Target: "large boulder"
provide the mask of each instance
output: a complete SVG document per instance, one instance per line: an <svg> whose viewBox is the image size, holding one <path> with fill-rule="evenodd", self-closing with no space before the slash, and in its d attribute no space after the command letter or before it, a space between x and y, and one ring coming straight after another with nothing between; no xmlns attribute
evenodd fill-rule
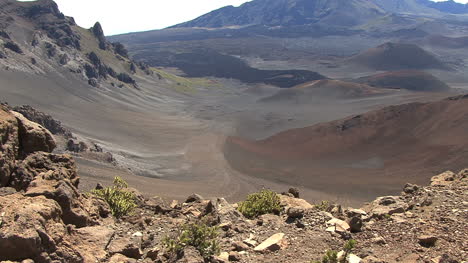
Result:
<svg viewBox="0 0 468 263"><path fill-rule="evenodd" d="M51 152L55 149L56 145L55 139L49 131L40 125L31 121L30 121L21 114L17 112L12 112L16 118L18 122L19 138L20 146L20 153L23 157L35 152L41 151L46 152Z"/></svg>
<svg viewBox="0 0 468 263"><path fill-rule="evenodd" d="M284 233L278 233L273 235L256 247L255 246L254 251L259 252L276 251L287 247L287 242Z"/></svg>
<svg viewBox="0 0 468 263"><path fill-rule="evenodd" d="M363 210L365 211L373 217L377 217L380 218L385 216L394 214L399 213L404 213L408 209L409 205L405 202L403 198L399 196L383 196L385 197L380 197L364 207L363 206Z"/></svg>
<svg viewBox="0 0 468 263"><path fill-rule="evenodd" d="M243 215L232 205L223 198L219 198L215 199L202 201L199 205L201 210L195 210L200 212L199 216L205 216L215 223L221 224L222 228L228 228L234 222L244 219ZM193 206L188 208L192 210L196 208Z"/></svg>
<svg viewBox="0 0 468 263"><path fill-rule="evenodd" d="M312 205L305 200L303 199L292 197L285 195L278 195L280 199L280 202L281 206L285 208L285 211L287 211L287 209L292 207L304 210L309 210L313 208L313 205Z"/></svg>
<svg viewBox="0 0 468 263"><path fill-rule="evenodd" d="M10 181L12 186L19 190L25 191L25 195L30 197L41 196L55 200L60 206L62 210L62 220L67 224L71 224L80 227L97 224L97 220L109 213L106 204L97 200L91 201L96 197L86 197L80 194L77 189L79 180L75 163L71 156L67 155L59 155L42 152L38 152L28 156L26 159L19 163L17 168Z"/></svg>
<svg viewBox="0 0 468 263"><path fill-rule="evenodd" d="M80 251L83 256L85 262L104 262L108 254L106 249L111 239L115 232L110 227L106 226L92 226L90 227L86 227L75 229L71 232L71 239L76 249Z"/></svg>
<svg viewBox="0 0 468 263"><path fill-rule="evenodd" d="M456 176L453 172L449 171L445 171L447 172L442 173L431 178L431 186L445 186L450 184L454 181Z"/></svg>
<svg viewBox="0 0 468 263"><path fill-rule="evenodd" d="M70 155L60 155L38 152L39 153L31 154L17 164L17 168L13 174L9 185L19 190L26 190L31 182L38 176L51 171L53 172L53 177L49 176L49 180L56 180L56 181L65 179L68 180L76 187L78 186L79 180L77 176L77 169L74 161Z"/></svg>
<svg viewBox="0 0 468 263"><path fill-rule="evenodd" d="M110 254L121 254L125 256L130 258L139 259L141 258L143 254L141 250L141 243L142 241L140 236L126 236L122 237L117 237L113 239L109 245L108 250Z"/></svg>

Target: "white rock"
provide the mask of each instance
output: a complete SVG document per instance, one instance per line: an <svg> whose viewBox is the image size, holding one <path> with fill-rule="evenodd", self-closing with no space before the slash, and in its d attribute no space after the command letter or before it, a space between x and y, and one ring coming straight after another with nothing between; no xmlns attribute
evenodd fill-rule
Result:
<svg viewBox="0 0 468 263"><path fill-rule="evenodd" d="M335 218L334 218L330 220L326 223L328 225L326 226L336 227L337 229L340 228L344 229L345 231L349 231L350 229L350 228L349 224L342 220Z"/></svg>
<svg viewBox="0 0 468 263"><path fill-rule="evenodd" d="M276 251L286 247L287 243L285 239L285 234L283 233L278 233L274 235L273 235L256 247L255 246L254 251L261 252L268 251L266 250L272 251Z"/></svg>
<svg viewBox="0 0 468 263"><path fill-rule="evenodd" d="M131 235L134 237L141 237L144 235L140 232L135 232L135 233Z"/></svg>

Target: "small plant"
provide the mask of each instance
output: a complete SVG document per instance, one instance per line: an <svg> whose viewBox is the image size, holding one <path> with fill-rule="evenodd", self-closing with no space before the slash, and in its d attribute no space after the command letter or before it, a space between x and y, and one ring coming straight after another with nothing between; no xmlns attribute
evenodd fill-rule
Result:
<svg viewBox="0 0 468 263"><path fill-rule="evenodd" d="M346 263L349 256L354 248L356 244L356 241L351 239L345 243L343 247L343 251L344 253L339 258L338 256L339 252L332 250L327 250L326 254L323 257L321 261L313 261L310 263Z"/></svg>
<svg viewBox="0 0 468 263"><path fill-rule="evenodd" d="M391 215L389 214L385 214L384 217L385 219L390 220L391 220Z"/></svg>
<svg viewBox="0 0 468 263"><path fill-rule="evenodd" d="M262 190L261 192L255 193L248 195L246 200L238 204L238 211L242 213L246 218L252 218L257 217L264 214L273 213L279 213L281 209L280 203L280 199L276 193L270 190Z"/></svg>
<svg viewBox="0 0 468 263"><path fill-rule="evenodd" d="M328 210L330 207L330 202L326 200L322 200L320 204L316 204L315 206L318 210L323 211L328 211Z"/></svg>
<svg viewBox="0 0 468 263"><path fill-rule="evenodd" d="M118 217L116 218L129 214L137 206L135 202L136 198L135 194L127 189L128 185L123 179L119 177L115 177L113 182L113 186L100 189L93 190L92 194L104 199L109 205L111 209L113 216Z"/></svg>
<svg viewBox="0 0 468 263"><path fill-rule="evenodd" d="M206 222L201 221L194 223L190 223L183 225L174 237L165 237L162 242L164 246L169 253L173 255L180 255L184 248L188 246L192 246L196 248L204 258L208 258L211 256L219 254L220 250L218 238L218 228L214 226L209 226Z"/></svg>
<svg viewBox="0 0 468 263"><path fill-rule="evenodd" d="M352 239L349 239L345 244L343 248L344 253L342 261L345 262L348 257L352 252L356 244L356 241Z"/></svg>

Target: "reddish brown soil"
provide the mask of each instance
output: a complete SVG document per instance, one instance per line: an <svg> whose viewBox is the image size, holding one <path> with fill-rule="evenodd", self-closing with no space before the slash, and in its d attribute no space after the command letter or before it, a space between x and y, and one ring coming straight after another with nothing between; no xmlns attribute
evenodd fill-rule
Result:
<svg viewBox="0 0 468 263"><path fill-rule="evenodd" d="M261 141L250 141L233 137L229 138L224 149L226 158L233 168L253 176L296 185L337 195L337 200L353 202L369 200L378 195L397 193L406 182L423 184L428 182L431 174L450 169L461 169L466 163L468 156L468 132L468 95L429 103L413 103L389 107L340 120L283 132Z"/></svg>

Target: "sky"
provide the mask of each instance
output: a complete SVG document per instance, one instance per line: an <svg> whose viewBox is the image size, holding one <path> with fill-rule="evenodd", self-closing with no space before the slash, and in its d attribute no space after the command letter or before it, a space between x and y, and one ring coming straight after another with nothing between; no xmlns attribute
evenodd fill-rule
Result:
<svg viewBox="0 0 468 263"><path fill-rule="evenodd" d="M105 35L112 35L131 32L160 29L190 20L216 9L229 5L238 6L249 0L129 0L55 0L59 6L60 9L65 15L74 17L78 25L87 28L93 26L96 21L100 22L104 30ZM466 4L468 0L454 0Z"/></svg>
<svg viewBox="0 0 468 263"><path fill-rule="evenodd" d="M96 21L100 22L103 28L105 35L113 35L122 33L160 29L191 20L211 11L228 5L239 6L249 0L129 0L54 0L59 6L61 12L68 16L74 17L77 24L86 28L93 26Z"/></svg>

